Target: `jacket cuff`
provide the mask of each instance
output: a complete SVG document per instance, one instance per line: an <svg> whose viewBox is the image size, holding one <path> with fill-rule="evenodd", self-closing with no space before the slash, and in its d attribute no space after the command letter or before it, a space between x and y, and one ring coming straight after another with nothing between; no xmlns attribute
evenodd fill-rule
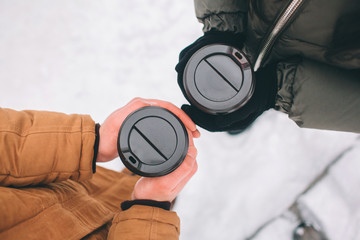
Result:
<svg viewBox="0 0 360 240"><path fill-rule="evenodd" d="M144 199L146 200L139 200L125 201L121 203L121 208L123 211L127 210L133 206L135 205L139 205L155 207L160 208L166 210L170 210L171 203L167 201L160 201L148 200Z"/></svg>
<svg viewBox="0 0 360 240"><path fill-rule="evenodd" d="M294 97L293 88L295 78L298 65L298 62L282 62L277 65L277 92L275 100L275 109L284 113L289 114L291 111L292 106Z"/></svg>
<svg viewBox="0 0 360 240"><path fill-rule="evenodd" d="M94 149L94 153L92 165L93 173L96 173L96 161L98 153L99 146L100 140L100 134L99 132L100 128L100 124L98 123L96 124L95 125L95 141L93 149Z"/></svg>
<svg viewBox="0 0 360 240"><path fill-rule="evenodd" d="M249 7L249 2L246 0L236 0L238 1L230 0L195 0L194 3L196 16L200 22L204 24L203 32L214 31L227 31L237 33L244 33L246 29L247 14Z"/></svg>
<svg viewBox="0 0 360 240"><path fill-rule="evenodd" d="M171 239L179 239L180 229L180 220L176 213L172 211L167 211L159 208L139 205L135 205L126 211L122 211L118 212L113 219L112 225L109 231L108 239L156 239L160 240L162 239L166 240Z"/></svg>
<svg viewBox="0 0 360 240"><path fill-rule="evenodd" d="M95 139L95 133L94 129L95 123L91 118L90 116L86 115L82 115L81 133L82 137L82 148L80 158L79 175L76 177L71 177L71 179L77 181L81 181L86 180L91 178L93 174L93 150Z"/></svg>
<svg viewBox="0 0 360 240"><path fill-rule="evenodd" d="M236 12L234 13L227 13L213 14L209 15L204 18L198 18L198 20L204 24L203 28L203 32L214 31L228 32L239 33L243 33L245 32L246 24L246 14L245 14L241 12Z"/></svg>

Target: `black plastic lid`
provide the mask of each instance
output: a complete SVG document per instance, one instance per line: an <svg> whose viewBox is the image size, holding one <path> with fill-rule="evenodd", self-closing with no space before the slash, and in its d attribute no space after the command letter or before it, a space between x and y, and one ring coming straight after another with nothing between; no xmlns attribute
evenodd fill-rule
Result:
<svg viewBox="0 0 360 240"><path fill-rule="evenodd" d="M163 176L175 170L183 161L187 153L189 144L188 134L186 128L178 117L166 109L159 107L150 106L139 109L128 116L124 121L120 129L118 137L118 152L121 159L125 166L131 171L139 175L149 177Z"/></svg>
<svg viewBox="0 0 360 240"><path fill-rule="evenodd" d="M189 60L184 70L183 79L184 88L190 102L198 108L205 112L212 114L223 114L232 112L243 106L251 97L253 93L255 84L255 80L251 66L249 62L242 51L231 46L220 44L213 44L204 47L195 52Z"/></svg>

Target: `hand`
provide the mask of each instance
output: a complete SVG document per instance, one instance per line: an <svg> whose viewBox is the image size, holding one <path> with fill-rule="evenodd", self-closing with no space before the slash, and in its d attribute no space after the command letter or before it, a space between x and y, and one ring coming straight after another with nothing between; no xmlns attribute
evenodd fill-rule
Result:
<svg viewBox="0 0 360 240"><path fill-rule="evenodd" d="M230 32L225 32L211 31L207 32L193 43L181 51L179 55L179 61L175 68L178 74L177 80L183 94L188 100L183 84L183 73L185 68L188 61L194 53L203 47L208 45L217 43L220 44L225 44L236 47L239 49L241 49L243 45L243 35L239 34L234 34Z"/></svg>
<svg viewBox="0 0 360 240"><path fill-rule="evenodd" d="M204 112L193 105L184 105L181 107L191 118L196 124L205 129L212 132L221 131L245 130L257 117L270 108L274 107L277 88L276 66L273 64L261 69L255 73L255 89L252 97L244 106L232 113L215 115ZM242 49L242 37L228 32L209 32L186 48L180 53L179 62L176 67L176 71L178 72L178 83L185 97L190 102L185 91L183 84L183 73L186 65L191 56L199 49L207 45L215 43L221 43L230 45Z"/></svg>
<svg viewBox="0 0 360 240"><path fill-rule="evenodd" d="M276 79L276 65L271 65L260 69L255 74L256 80L254 93L249 102L239 109L232 113L220 115L214 115L203 112L192 105L182 105L182 110L187 113L196 124L205 129L212 132L225 131L235 131L244 130L249 126L265 111L274 107L277 88Z"/></svg>
<svg viewBox="0 0 360 240"><path fill-rule="evenodd" d="M106 162L112 160L118 156L117 147L117 142L118 134L120 127L128 115L138 109L147 106L157 106L165 108L172 112L183 122L185 126L191 134L195 137L199 137L201 135L196 128L196 126L193 122L183 111L172 104L171 103L159 100L149 99L135 98L123 107L113 112L104 122L101 126L99 132L100 136L100 140L98 153L96 161L99 162Z"/></svg>
<svg viewBox="0 0 360 240"><path fill-rule="evenodd" d="M151 178L143 177L139 179L134 188L132 196L132 200L141 199L145 199L159 201L167 201L172 202L178 194L195 173L198 167L196 160L197 151L194 145L193 141L193 137L199 137L198 131L192 132L188 129L189 141L189 147L188 152L182 164L175 170L169 174L161 177L155 177Z"/></svg>

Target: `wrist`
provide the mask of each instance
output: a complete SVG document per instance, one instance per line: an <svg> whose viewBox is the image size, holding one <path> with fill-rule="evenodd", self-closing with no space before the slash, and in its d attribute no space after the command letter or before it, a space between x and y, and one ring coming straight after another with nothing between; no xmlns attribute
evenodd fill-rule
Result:
<svg viewBox="0 0 360 240"><path fill-rule="evenodd" d="M117 156L117 148L116 137L114 137L116 133L112 132L113 131L108 131L107 124L103 123L99 129L99 139L101 138L101 141L99 140L98 151L96 159L95 158L96 162L107 162L112 160L116 158Z"/></svg>

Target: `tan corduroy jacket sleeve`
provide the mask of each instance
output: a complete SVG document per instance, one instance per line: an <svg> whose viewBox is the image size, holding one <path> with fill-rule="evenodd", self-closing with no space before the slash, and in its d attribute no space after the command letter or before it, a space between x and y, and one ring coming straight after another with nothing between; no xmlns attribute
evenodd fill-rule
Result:
<svg viewBox="0 0 360 240"><path fill-rule="evenodd" d="M138 205L134 205L128 210L118 213L114 218L108 236L108 240L123 240L127 239L136 240L175 240L179 239L180 231L180 222L179 218L175 212L164 210L160 208Z"/></svg>
<svg viewBox="0 0 360 240"><path fill-rule="evenodd" d="M88 179L92 176L92 169L93 147L95 139L95 123L89 116L76 114L68 115L60 113L41 111L17 111L9 109L0 108L0 186L22 186L42 184L70 179L77 181Z"/></svg>
<svg viewBox="0 0 360 240"><path fill-rule="evenodd" d="M0 219L8 219L0 224L0 239L22 239L22 235L29 239L37 239L42 236L52 236L45 239L64 239L64 233L68 234L67 239L77 239L81 236L93 236L107 222L112 220L112 225L108 234L109 239L124 239L139 240L150 239L167 240L178 239L180 221L176 213L158 208L146 206L134 206L124 212L116 210L122 201L129 200L133 187L138 178L133 177L124 178L125 174L99 168L99 173L93 177L92 167L93 155L93 147L95 139L95 123L89 116L72 114L68 115L60 113L40 111L17 111L9 109L0 108L0 199L1 207ZM69 212L67 205L61 202L65 199L72 199L66 202L72 206L84 206ZM47 187L35 187L35 185L51 183L60 181L64 182L52 184ZM52 214L54 206L58 208L56 216ZM34 186L34 188L15 188L13 187ZM53 189L63 188L63 191L49 191ZM36 223L46 223L47 228L43 225L37 226ZM63 224L59 224L60 219L67 219ZM85 222L92 223L87 226L81 226ZM94 195L94 191L103 193ZM70 190L65 186L71 185ZM37 205L39 199L42 204ZM53 204L57 201L62 204ZM24 206L26 211L19 207ZM55 229L59 230L57 235Z"/></svg>

